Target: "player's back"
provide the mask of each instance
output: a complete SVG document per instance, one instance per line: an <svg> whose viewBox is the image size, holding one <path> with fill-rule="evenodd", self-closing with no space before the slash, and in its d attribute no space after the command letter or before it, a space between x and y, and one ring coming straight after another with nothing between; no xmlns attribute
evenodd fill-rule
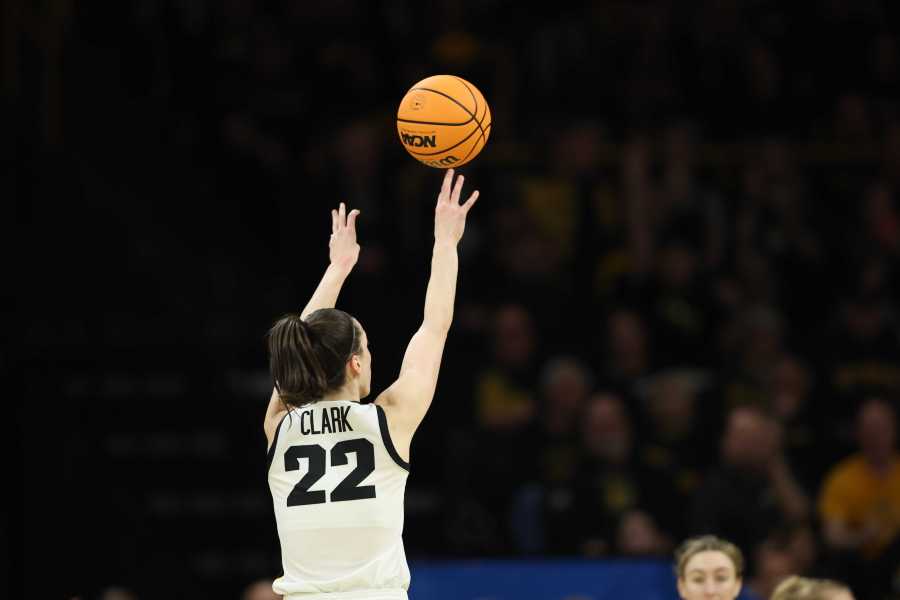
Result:
<svg viewBox="0 0 900 600"><path fill-rule="evenodd" d="M405 600L410 578L402 542L403 504L408 465L398 455L391 441L383 409L379 406L349 401L321 401L291 410L279 426L269 452L268 478L282 551L284 575L276 580L273 588L287 600L297 594L307 600L322 594L328 599L363 598L374 600Z"/></svg>

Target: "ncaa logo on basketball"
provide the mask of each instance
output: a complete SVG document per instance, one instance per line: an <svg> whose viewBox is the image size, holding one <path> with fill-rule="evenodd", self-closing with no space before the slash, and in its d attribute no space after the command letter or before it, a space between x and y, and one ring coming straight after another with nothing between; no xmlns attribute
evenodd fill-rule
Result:
<svg viewBox="0 0 900 600"><path fill-rule="evenodd" d="M435 135L426 136L410 134L403 132L401 135L402 141L405 145L415 147L435 147L436 145Z"/></svg>

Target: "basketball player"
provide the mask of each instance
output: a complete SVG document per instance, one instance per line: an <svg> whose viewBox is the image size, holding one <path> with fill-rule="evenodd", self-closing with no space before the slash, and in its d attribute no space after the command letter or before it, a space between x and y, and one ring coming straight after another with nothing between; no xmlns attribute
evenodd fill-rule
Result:
<svg viewBox="0 0 900 600"><path fill-rule="evenodd" d="M741 551L733 544L723 539L710 535L705 535L688 539L681 544L675 553L676 563L677 588L679 596L682 600L734 600L739 595L742 585L744 560Z"/></svg>
<svg viewBox="0 0 900 600"><path fill-rule="evenodd" d="M268 334L270 368L275 384L263 424L268 442L268 477L281 547L284 574L273 582L273 590L288 600L406 600L410 577L402 541L404 491L409 467L410 441L432 402L445 342L452 319L458 268L457 245L463 234L467 214L478 198L477 190L461 205L459 200L464 180L450 169L446 173L436 204L432 266L425 299L424 320L407 347L398 379L370 404L359 403L370 393L371 360L366 332L358 321L346 313L333 308L343 283L355 264L359 253L355 230L356 210L347 215L343 203L332 215L330 265L302 314L289 314L276 322Z"/></svg>

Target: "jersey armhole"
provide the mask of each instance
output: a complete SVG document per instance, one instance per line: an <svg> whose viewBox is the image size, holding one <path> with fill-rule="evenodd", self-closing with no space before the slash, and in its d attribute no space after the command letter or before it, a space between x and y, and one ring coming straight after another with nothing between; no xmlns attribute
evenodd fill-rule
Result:
<svg viewBox="0 0 900 600"><path fill-rule="evenodd" d="M272 442L267 452L267 461L266 472L268 473L271 468L271 465L273 461L281 427L285 419L290 415L290 411L284 415L275 430L273 437Z"/></svg>
<svg viewBox="0 0 900 600"><path fill-rule="evenodd" d="M376 404L380 432L384 446L388 453L396 464L407 471L410 471L410 464L402 459L396 449L391 438L385 413L383 407Z"/></svg>

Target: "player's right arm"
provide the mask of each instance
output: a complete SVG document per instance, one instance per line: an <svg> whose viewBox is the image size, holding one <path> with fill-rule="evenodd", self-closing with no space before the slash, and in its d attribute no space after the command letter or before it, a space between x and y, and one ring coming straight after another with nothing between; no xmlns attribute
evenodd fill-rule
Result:
<svg viewBox="0 0 900 600"><path fill-rule="evenodd" d="M329 264L321 280L301 314L303 321L316 310L324 308L334 308L342 286L356 264L360 252L355 225L361 211L354 209L347 213L345 205L342 201L337 209L332 210L332 233L329 240ZM267 446L271 446L278 425L287 413L287 406L281 400L277 388L273 388L264 418L264 430L267 440Z"/></svg>
<svg viewBox="0 0 900 600"><path fill-rule="evenodd" d="M413 435L427 412L434 395L443 352L453 315L458 269L457 246L463 234L467 214L478 198L479 192L474 191L462 205L459 201L464 179L461 175L454 181L454 171L450 168L445 176L435 210L435 239L430 276L426 293L423 322L411 339L404 356L397 381L384 391L375 401L385 410L392 438L398 452L404 460L408 460L409 446Z"/></svg>

